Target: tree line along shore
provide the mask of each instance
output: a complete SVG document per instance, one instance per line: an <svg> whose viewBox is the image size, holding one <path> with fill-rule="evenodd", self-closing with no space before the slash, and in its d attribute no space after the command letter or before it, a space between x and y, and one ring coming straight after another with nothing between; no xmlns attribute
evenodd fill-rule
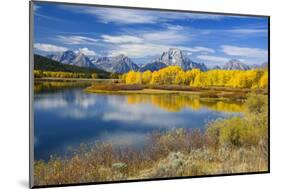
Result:
<svg viewBox="0 0 281 189"><path fill-rule="evenodd" d="M44 71L34 70L35 81L86 81L93 82L93 85L86 89L87 92L98 93L105 93L109 94L113 93L120 94L160 94L197 93L204 97L228 97L240 99L243 99L248 92L253 92L267 94L268 82L268 70L264 69L248 70L244 71L238 70L210 70L202 73L199 69L195 69L184 71L179 67L175 66L170 66L154 72L149 71L141 72L130 71L124 74L111 74L111 76L106 79L99 78L97 74L93 73L90 78L83 73L61 72Z"/></svg>

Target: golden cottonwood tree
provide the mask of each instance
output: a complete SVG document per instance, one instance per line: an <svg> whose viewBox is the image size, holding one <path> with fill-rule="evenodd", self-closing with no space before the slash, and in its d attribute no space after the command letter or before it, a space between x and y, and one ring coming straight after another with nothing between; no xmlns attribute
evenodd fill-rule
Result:
<svg viewBox="0 0 281 189"><path fill-rule="evenodd" d="M199 69L195 69L184 71L178 66L170 66L153 72L149 71L143 72L137 72L131 71L125 74L121 77L123 81L127 84L142 84L165 85L175 84L178 85L183 85L195 87L221 87L244 88L266 88L268 85L268 71L266 70L259 69L243 71L244 70L210 70L202 73Z"/></svg>
<svg viewBox="0 0 281 189"><path fill-rule="evenodd" d="M150 71L146 71L142 73L142 83L145 84L149 84L151 80L152 76L152 72Z"/></svg>
<svg viewBox="0 0 281 189"><path fill-rule="evenodd" d="M266 70L263 74L259 82L260 89L261 88L267 88L268 86L268 71Z"/></svg>

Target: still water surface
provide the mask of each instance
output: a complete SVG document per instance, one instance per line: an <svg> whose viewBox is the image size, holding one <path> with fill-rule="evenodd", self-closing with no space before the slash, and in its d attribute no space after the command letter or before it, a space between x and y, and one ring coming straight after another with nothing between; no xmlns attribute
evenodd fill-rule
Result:
<svg viewBox="0 0 281 189"><path fill-rule="evenodd" d="M136 147L142 146L145 142L148 133L157 130L168 130L176 128L195 128L204 129L207 122L219 118L241 114L243 107L241 103L237 102L209 101L203 101L196 97L189 97L178 95L113 95L91 94L85 93L81 87L68 87L54 90L46 89L38 91L34 94L35 154L35 160L43 159L48 160L51 154L64 155L70 146L75 148L82 143L109 142L115 146L120 147L128 145Z"/></svg>

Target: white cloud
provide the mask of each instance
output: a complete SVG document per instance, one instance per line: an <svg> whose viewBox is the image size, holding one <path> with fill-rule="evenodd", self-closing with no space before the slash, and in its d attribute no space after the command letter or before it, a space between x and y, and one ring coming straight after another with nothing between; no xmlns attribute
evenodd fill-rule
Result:
<svg viewBox="0 0 281 189"><path fill-rule="evenodd" d="M225 63L225 62L229 61L229 58L217 56L204 55L200 55L198 56L197 57L197 58L202 60L214 63Z"/></svg>
<svg viewBox="0 0 281 189"><path fill-rule="evenodd" d="M210 48L198 46L195 47L191 48L185 47L185 50L192 52L200 52L213 53L216 51Z"/></svg>
<svg viewBox="0 0 281 189"><path fill-rule="evenodd" d="M103 35L100 37L102 37L104 42L113 43L139 43L143 42L143 39L135 36L127 35L112 36L108 35Z"/></svg>
<svg viewBox="0 0 281 189"><path fill-rule="evenodd" d="M166 51L171 48L177 48L188 52L185 52L190 55L193 52L214 52L214 50L204 47L193 47L195 48L182 46L172 45L159 44L149 43L142 43L140 44L121 44L117 46L116 45L116 49L110 51L110 56L116 56L120 54L124 54L130 57L134 58L138 58L150 56L158 55L165 51Z"/></svg>
<svg viewBox="0 0 281 189"><path fill-rule="evenodd" d="M258 48L254 48L242 47L227 45L222 45L221 47L223 52L228 55L235 56L239 56L253 58L262 58L267 59L268 54L267 50L262 49Z"/></svg>
<svg viewBox="0 0 281 189"><path fill-rule="evenodd" d="M84 9L80 9L80 12L97 16L100 20L101 22L106 23L113 22L123 24L134 24L151 23L155 23L157 19L155 16L147 14L147 11L141 11L126 9L106 8L82 8Z"/></svg>
<svg viewBox="0 0 281 189"><path fill-rule="evenodd" d="M116 56L120 54L124 54L130 57L134 57L133 58L149 56L153 55L158 54L169 49L169 46L164 45L160 45L149 43L145 43L147 44L121 44L117 46L116 47L115 49L110 51L110 55L112 56Z"/></svg>
<svg viewBox="0 0 281 189"><path fill-rule="evenodd" d="M225 18L230 17L230 16L211 14L194 13L193 13L185 13L184 16L186 19L192 19L197 20L195 19L199 20L197 19L202 20L219 20Z"/></svg>
<svg viewBox="0 0 281 189"><path fill-rule="evenodd" d="M95 56L96 54L96 52L85 47L86 48L79 48L78 51L75 52L80 52L87 56Z"/></svg>
<svg viewBox="0 0 281 189"><path fill-rule="evenodd" d="M186 35L186 33L184 33L178 30L172 30L168 29L168 30L161 31L157 31L147 32L142 35L145 41L152 43L163 44L171 44L182 43L188 41L190 41L192 37L190 33L190 35Z"/></svg>
<svg viewBox="0 0 281 189"><path fill-rule="evenodd" d="M241 34L247 35L248 34L265 34L269 31L266 29L233 29L231 30L227 30L227 32Z"/></svg>
<svg viewBox="0 0 281 189"><path fill-rule="evenodd" d="M166 24L167 28L171 30L182 30L185 28L183 26L179 25Z"/></svg>
<svg viewBox="0 0 281 189"><path fill-rule="evenodd" d="M184 27L176 25L177 26L170 25L166 25L168 26L161 29L123 29L122 33L126 33L125 34L117 35L102 35L103 41L107 42L116 43L145 43L164 44L182 44L193 39L195 36L194 31L193 31L189 28Z"/></svg>
<svg viewBox="0 0 281 189"><path fill-rule="evenodd" d="M34 46L34 48L40 51L49 52L63 52L67 50L69 50L65 47L63 47L50 44L39 43L35 43Z"/></svg>
<svg viewBox="0 0 281 189"><path fill-rule="evenodd" d="M155 11L151 10L139 10L116 8L109 8L87 7L80 8L76 6L69 7L61 6L62 8L73 11L81 13L93 15L99 18L99 21L103 23L107 23L130 24L153 24L163 22L167 22L175 20L186 20L199 19L218 20L222 18L227 17L222 15L209 14L193 13L186 13L182 12L182 13L168 11L164 12Z"/></svg>
<svg viewBox="0 0 281 189"><path fill-rule="evenodd" d="M35 14L35 17L41 18L49 20L58 22L62 22L63 21L64 23L65 20L58 18L54 17L41 14L37 13L38 12L40 11L35 11L34 16Z"/></svg>
<svg viewBox="0 0 281 189"><path fill-rule="evenodd" d="M243 58L239 59L241 58L237 59L240 60L242 62L246 63L248 65L258 64L258 65L263 63L267 61L267 59L261 58Z"/></svg>
<svg viewBox="0 0 281 189"><path fill-rule="evenodd" d="M57 37L59 41L60 41L66 44L76 45L79 44L93 44L98 41L97 39L88 37L75 35L67 36L58 35Z"/></svg>

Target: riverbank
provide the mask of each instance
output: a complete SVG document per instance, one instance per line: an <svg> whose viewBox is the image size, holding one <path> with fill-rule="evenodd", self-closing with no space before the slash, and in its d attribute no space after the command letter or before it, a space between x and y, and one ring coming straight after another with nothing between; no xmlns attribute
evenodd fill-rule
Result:
<svg viewBox="0 0 281 189"><path fill-rule="evenodd" d="M136 151L130 148L115 150L111 144L103 144L97 145L89 151L83 151L83 145L76 155L69 159L61 157L53 157L49 162L39 161L34 162L35 170L34 174L36 186L45 185L49 185L96 182L104 182L141 179L149 179L196 176L257 172L268 172L268 165L267 155L264 145L259 145L248 147L225 147L221 146L215 148L202 144L203 136L196 132L188 134L183 131L179 131L175 131L159 135L155 135L151 147L147 147L147 151ZM191 137L199 141L191 141L186 138ZM181 142L189 142L192 144L184 143Z"/></svg>
<svg viewBox="0 0 281 189"><path fill-rule="evenodd" d="M80 82L90 82L107 83L115 83L121 81L118 79L101 79L85 78L62 78L48 77L44 77L42 78L35 78L35 81L48 82L48 81L53 82L51 81L56 82L54 81L59 82L71 81Z"/></svg>
<svg viewBox="0 0 281 189"><path fill-rule="evenodd" d="M217 87L199 88L186 86L176 85L148 85L136 84L132 85L116 83L108 83L106 84L94 84L91 86L86 88L85 91L90 93L111 94L147 94L151 95L164 94L170 94L193 95L197 95L203 98L217 98L221 99L223 98L230 99L234 99L241 100L246 99L248 93L267 94L267 90L263 89L239 89L233 88Z"/></svg>
<svg viewBox="0 0 281 189"><path fill-rule="evenodd" d="M39 92L46 89L51 90L56 90L70 88L76 87L83 88L83 89L88 87L94 84L104 84L102 85L111 84L117 82L119 82L118 79L102 79L82 78L59 78L49 77L45 77L43 78L35 78L34 81L34 90L35 92Z"/></svg>

